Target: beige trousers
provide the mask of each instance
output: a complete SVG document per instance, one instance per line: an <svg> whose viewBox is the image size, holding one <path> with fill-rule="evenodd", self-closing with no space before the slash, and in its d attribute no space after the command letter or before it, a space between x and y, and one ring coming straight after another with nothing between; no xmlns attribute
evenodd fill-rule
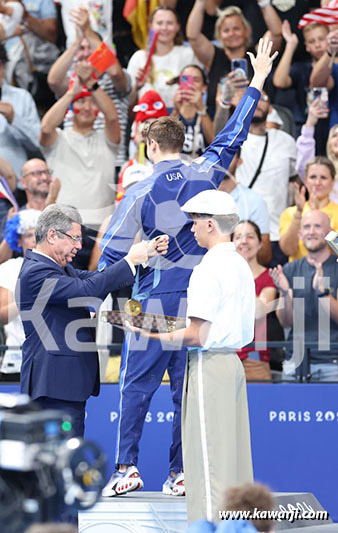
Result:
<svg viewBox="0 0 338 533"><path fill-rule="evenodd" d="M245 376L242 363L236 353L227 353L205 352L195 350L188 352L182 403L182 440L188 521L192 522L199 519L206 519L212 521L219 521L219 511L224 509L222 504L225 488L253 481L249 419Z"/></svg>

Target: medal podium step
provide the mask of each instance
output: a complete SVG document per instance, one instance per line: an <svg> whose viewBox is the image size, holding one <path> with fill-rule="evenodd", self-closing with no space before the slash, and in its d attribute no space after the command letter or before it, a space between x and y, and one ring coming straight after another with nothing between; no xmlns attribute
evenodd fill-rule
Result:
<svg viewBox="0 0 338 533"><path fill-rule="evenodd" d="M165 532L172 533L182 533L186 531L187 527L185 497L166 496L160 492L151 492L142 491L126 494L120 497L108 498L102 498L93 508L86 511L79 512L79 533L161 533Z"/></svg>
<svg viewBox="0 0 338 533"><path fill-rule="evenodd" d="M185 497L166 496L159 492L136 491L119 497L109 498L103 498L91 509L79 512L79 533L184 533L187 528ZM274 493L277 510L284 510L299 509L303 511L325 511L313 494L309 493L289 493ZM338 533L338 524L332 523L331 519L322 521L318 520L302 520L298 519L293 522L285 521L275 523L275 532L286 532L290 530L294 533Z"/></svg>

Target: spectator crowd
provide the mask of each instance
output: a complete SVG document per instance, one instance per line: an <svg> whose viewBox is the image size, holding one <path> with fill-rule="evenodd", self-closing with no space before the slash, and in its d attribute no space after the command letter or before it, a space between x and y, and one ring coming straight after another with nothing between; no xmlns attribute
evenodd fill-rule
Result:
<svg viewBox="0 0 338 533"><path fill-rule="evenodd" d="M22 330L13 294L25 250L34 246L34 230L39 212L52 203L68 204L77 208L83 220L83 246L74 263L82 269L97 270L100 239L125 191L151 174L152 166L147 157L142 132L147 125L161 117L171 115L183 123L185 139L182 156L187 165L202 154L234 112L253 75L249 54L254 53L260 38L267 34L279 55L268 78L254 114L248 138L234 158L219 187L235 199L241 221L233 235L234 245L250 266L256 286L256 343L239 352L248 379L271 380L271 370L283 370L284 379L338 380L338 267L324 237L331 230L338 231L338 26L314 21L298 29L299 20L310 10L336 4L325 0L184 0L158 0L145 3L150 7L138 27L129 24L125 0L34 0L0 2L0 321L3 326L3 343L19 345L22 340ZM0 380L18 379L20 370L20 352L17 348L4 355L0 367ZM264 347L265 340L292 341L298 337L301 328L304 339L302 353L295 352L289 344L286 350ZM93 54L104 46L108 63L101 70L93 66ZM304 300L303 317L298 316L293 306L295 298ZM121 339L116 333L111 333L108 342Z"/></svg>

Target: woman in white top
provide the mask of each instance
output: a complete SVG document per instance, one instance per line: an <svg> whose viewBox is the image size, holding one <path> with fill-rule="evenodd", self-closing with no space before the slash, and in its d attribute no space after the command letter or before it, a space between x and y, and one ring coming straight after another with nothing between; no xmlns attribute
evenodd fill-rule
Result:
<svg viewBox="0 0 338 533"><path fill-rule="evenodd" d="M191 46L184 46L179 22L175 11L168 7L157 7L150 16L150 29L158 32L158 36L155 51L152 57L150 67L145 77L145 82L141 84L137 81L140 79L147 60L147 52L144 50L137 50L130 59L127 70L132 77L134 84L134 99L137 99L137 91L140 91L139 96L148 90L153 89L161 95L169 112L174 107L173 99L177 87L166 85L166 82L179 75L184 67L197 61Z"/></svg>

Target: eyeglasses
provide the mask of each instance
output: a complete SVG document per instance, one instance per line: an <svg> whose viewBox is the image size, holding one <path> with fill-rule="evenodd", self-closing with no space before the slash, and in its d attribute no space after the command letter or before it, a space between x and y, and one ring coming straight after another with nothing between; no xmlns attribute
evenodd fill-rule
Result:
<svg viewBox="0 0 338 533"><path fill-rule="evenodd" d="M58 229L56 229L54 230L70 238L75 244L79 242L83 243L81 242L83 241L82 237L75 237L69 234L68 233Z"/></svg>
<svg viewBox="0 0 338 533"><path fill-rule="evenodd" d="M29 175L32 175L37 178L42 177L40 176L45 175L51 177L52 177L53 173L53 170L49 169L45 169L47 170L37 170L29 172L21 177L23 177L23 178Z"/></svg>

